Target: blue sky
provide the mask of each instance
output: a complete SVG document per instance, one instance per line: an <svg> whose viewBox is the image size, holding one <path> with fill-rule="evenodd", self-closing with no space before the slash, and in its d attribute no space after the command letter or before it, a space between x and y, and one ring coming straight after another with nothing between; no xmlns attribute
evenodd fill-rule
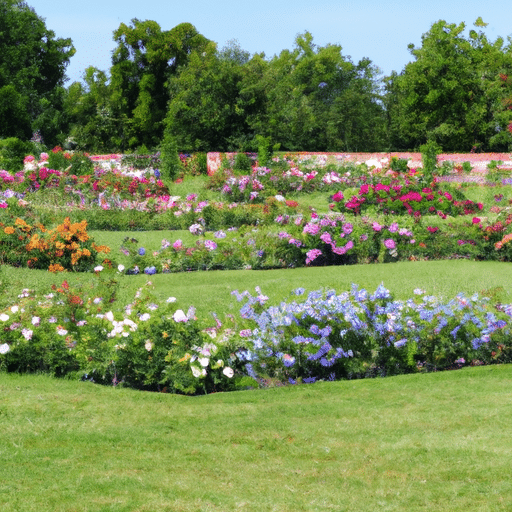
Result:
<svg viewBox="0 0 512 512"><path fill-rule="evenodd" d="M512 34L510 19L510 0L494 0L487 3L475 0L394 0L390 1L364 0L260 0L248 2L241 0L182 0L178 1L154 0L139 1L129 0L25 0L45 20L47 27L55 32L57 37L71 38L77 51L67 69L68 85L73 81L80 80L85 69L91 65L105 71L109 70L111 63L111 53L115 46L111 36L121 23L129 24L133 18L156 21L164 31L184 22L192 23L199 32L222 47L230 40L236 39L242 48L253 54L263 52L270 58L284 49L293 49L296 35L307 30L312 34L317 45L323 46L329 43L341 45L343 55L351 57L354 63L366 56L388 76L393 70L400 72L412 57L407 47L409 43L420 46L422 34L428 31L433 23L441 19L451 23L465 22L470 29L480 15L489 26L484 31L493 42L499 35L505 39Z"/></svg>

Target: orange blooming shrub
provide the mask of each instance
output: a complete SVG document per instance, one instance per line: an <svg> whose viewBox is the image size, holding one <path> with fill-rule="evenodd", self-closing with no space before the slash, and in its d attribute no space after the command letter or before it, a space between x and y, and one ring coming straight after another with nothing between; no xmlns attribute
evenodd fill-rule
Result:
<svg viewBox="0 0 512 512"><path fill-rule="evenodd" d="M1 226L0 237L1 257L1 263L40 269L47 269L52 272L73 271L87 271L92 269L97 262L101 253L107 254L111 251L109 247L102 245L96 245L87 232L87 221L72 223L68 216L64 222L53 229L49 230L39 223L31 225L21 218L17 218L13 226Z"/></svg>

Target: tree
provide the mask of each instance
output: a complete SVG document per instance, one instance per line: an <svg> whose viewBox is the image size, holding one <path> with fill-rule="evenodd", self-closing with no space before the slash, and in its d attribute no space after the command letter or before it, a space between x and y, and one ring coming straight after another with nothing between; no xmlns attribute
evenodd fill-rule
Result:
<svg viewBox="0 0 512 512"><path fill-rule="evenodd" d="M314 45L312 35L307 32L296 37L294 51L284 50L264 65L261 56L256 56L247 63L242 84L241 96L246 104L259 106L259 110L250 115L248 121L253 131L280 143L285 150L377 150L382 146L384 111L379 95L378 71L367 58L355 65L341 53L341 46L328 44L325 48Z"/></svg>
<svg viewBox="0 0 512 512"><path fill-rule="evenodd" d="M195 151L219 151L247 149L248 139L252 138L246 122L246 114L240 98L240 86L242 78L243 54L235 54L224 51L218 54L215 43L210 43L202 52L195 51L191 54L188 65L182 69L181 73L169 80L170 99L166 121L170 131L175 137L180 150Z"/></svg>
<svg viewBox="0 0 512 512"><path fill-rule="evenodd" d="M201 53L210 41L197 32L194 26L188 23L183 23L168 31L163 31L155 21L133 19L130 26L122 23L114 33L114 39L118 45L113 54L110 81L112 115L123 123L127 139L118 141L122 146L134 148L140 145L155 146L162 137L164 128L163 123L166 113L169 96L166 82L186 65L193 50Z"/></svg>
<svg viewBox="0 0 512 512"><path fill-rule="evenodd" d="M485 149L499 149L504 139L495 135L505 129L499 113L502 109L503 90L499 87L499 74L512 71L512 54L503 47L503 41L500 37L494 42L490 42L482 31L470 30L468 38L464 37L465 24L449 24L442 20L434 24L428 33L423 35L421 48L409 47L415 61L408 64L400 75L395 74L387 78L386 106L391 125L391 137L396 149L416 148L430 139L436 141L445 150L469 150L475 146ZM479 19L474 25L481 28L486 25Z"/></svg>
<svg viewBox="0 0 512 512"><path fill-rule="evenodd" d="M103 152L107 152L120 147L119 141L123 139L123 124L113 116L110 101L111 94L106 73L90 65L86 70L83 76L85 85L79 82L75 82L68 88L66 97L64 102L65 110L70 117L71 131L70 135L75 141L80 149Z"/></svg>
<svg viewBox="0 0 512 512"><path fill-rule="evenodd" d="M0 0L0 111L3 115L0 136L14 135L25 138L30 138L31 133L37 129L51 142L61 130L59 116L62 109L63 86L66 79L65 69L75 52L71 39L55 38L55 33L47 28L43 20L24 2L16 0Z"/></svg>

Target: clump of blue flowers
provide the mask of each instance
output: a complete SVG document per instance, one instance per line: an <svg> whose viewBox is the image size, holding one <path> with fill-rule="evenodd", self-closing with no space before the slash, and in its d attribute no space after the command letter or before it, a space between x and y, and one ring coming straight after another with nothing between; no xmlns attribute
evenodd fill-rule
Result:
<svg viewBox="0 0 512 512"><path fill-rule="evenodd" d="M332 290L311 292L306 296L303 288L292 291L292 299L275 306L266 306L267 297L257 288L257 294L233 292L239 301L246 301L239 312L245 322L244 336L251 344L246 355L249 375L264 380L269 378L291 383L390 375L455 368L468 364L482 364L496 361L508 351L504 349L510 334L509 318L512 314L512 308L504 307L497 309L491 306L487 299L474 295L470 298L460 294L448 302L427 294L420 289L415 290L415 298L404 301L394 299L389 291L381 284L373 294L352 284L351 291L339 294Z"/></svg>

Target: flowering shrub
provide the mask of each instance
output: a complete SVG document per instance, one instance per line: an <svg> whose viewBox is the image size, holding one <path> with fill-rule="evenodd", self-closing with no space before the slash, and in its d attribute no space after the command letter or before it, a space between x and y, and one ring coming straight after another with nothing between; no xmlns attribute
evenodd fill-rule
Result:
<svg viewBox="0 0 512 512"><path fill-rule="evenodd" d="M55 272L67 270L74 271L89 271L96 263L100 253L108 254L111 250L106 246L97 246L87 233L87 220L72 224L68 216L64 222L53 229L49 230L39 223L31 225L21 218L17 218L13 225L7 226L0 223L0 246L2 250L2 263L18 266L26 265L30 268L45 269Z"/></svg>
<svg viewBox="0 0 512 512"><path fill-rule="evenodd" d="M339 211L360 214L370 209L383 214L407 214L416 216L425 215L439 215L442 219L449 215L453 216L474 214L482 209L483 205L466 199L462 200L455 200L451 193L441 190L434 184L430 187L422 187L407 178L398 179L394 178L387 183L367 184L362 185L356 195L352 195L347 202L342 202L346 197L334 195L333 198Z"/></svg>
<svg viewBox="0 0 512 512"><path fill-rule="evenodd" d="M235 389L248 380L240 373L244 363L237 355L242 346L232 329L224 328L217 318L215 327L202 330L195 318L194 308L189 308L187 313L179 309L175 298L171 297L163 304L157 304L149 289L152 283L137 291L132 302L114 309L117 300L115 271L98 268L94 275L100 280L88 289L82 288L74 289L65 281L43 297L34 296L29 290L23 290L16 303L0 311L0 327L3 333L0 348L0 370L20 372L43 372L58 376L70 374L82 379L101 383L127 386L139 389L194 394Z"/></svg>
<svg viewBox="0 0 512 512"><path fill-rule="evenodd" d="M258 295L253 296L247 292L233 292L239 301L246 301L239 312L248 324L242 335L253 344L247 359L246 371L254 377L264 381L269 378L291 383L393 374L449 368L474 363L491 362L506 353L510 356L510 333L509 318L512 314L512 309L508 306L499 311L493 310L486 300L475 296L468 298L461 294L446 303L419 290L414 290L421 298L404 301L394 300L388 290L381 285L372 295L354 285L350 293L337 294L333 291L317 291L309 293L302 302L283 302L278 306L264 307L267 299L257 288ZM304 289L297 289L294 294L301 297L304 293Z"/></svg>

